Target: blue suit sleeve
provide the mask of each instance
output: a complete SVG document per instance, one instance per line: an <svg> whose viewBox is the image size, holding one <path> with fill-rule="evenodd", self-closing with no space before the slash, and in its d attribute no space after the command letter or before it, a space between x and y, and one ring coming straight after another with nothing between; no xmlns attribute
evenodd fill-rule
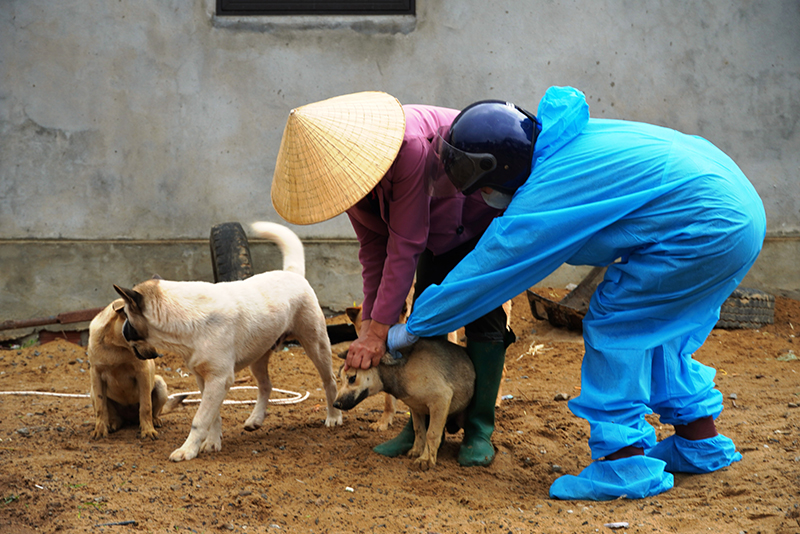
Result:
<svg viewBox="0 0 800 534"><path fill-rule="evenodd" d="M576 231L580 225L576 221L574 229L565 230L558 221L571 220L568 212L558 216L545 212L533 214L505 215L493 221L475 249L454 268L440 285L429 286L417 300L407 325L409 332L424 337L445 334L467 324L480 317L544 278L566 261L591 235L591 229L584 224L581 232Z"/></svg>

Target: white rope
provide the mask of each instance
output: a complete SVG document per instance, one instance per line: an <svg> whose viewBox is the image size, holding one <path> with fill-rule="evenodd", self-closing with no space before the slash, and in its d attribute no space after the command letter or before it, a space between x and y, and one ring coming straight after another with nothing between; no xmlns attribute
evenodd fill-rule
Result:
<svg viewBox="0 0 800 534"><path fill-rule="evenodd" d="M292 396L288 398L270 398L269 403L282 405L299 403L305 400L310 396L309 392L302 394L273 387L272 392L277 392ZM76 394L30 391L0 391L0 395L34 395L64 397L81 398L89 398L90 394ZM241 401L226 400L222 403L234 405L239 404L255 404L257 400L245 400ZM199 391L184 393L173 393L170 398L183 395L187 396L196 395L200 395ZM259 389L255 386L234 386L229 390L255 389ZM184 403L199 403L201 399L190 399L182 401Z"/></svg>
<svg viewBox="0 0 800 534"><path fill-rule="evenodd" d="M55 393L49 392L27 391L0 391L0 395L39 395L46 396L69 397L74 397L87 398L91 396L87 394L77 394Z"/></svg>
<svg viewBox="0 0 800 534"><path fill-rule="evenodd" d="M276 388L273 388L272 391L292 395L294 396L290 398L275 399L270 398L268 403L277 404L292 404L301 402L305 400L311 395L307 391L304 396L298 393ZM241 401L225 400L223 404L252 404L256 403L256 400L247 400ZM190 396L193 395L199 395L201 391L192 391L194 392L182 393L175 393L169 396L170 398L182 395ZM230 388L231 390L252 389L259 389L255 386L235 386ZM196 403L200 402L200 399L188 399L183 401L185 403Z"/></svg>

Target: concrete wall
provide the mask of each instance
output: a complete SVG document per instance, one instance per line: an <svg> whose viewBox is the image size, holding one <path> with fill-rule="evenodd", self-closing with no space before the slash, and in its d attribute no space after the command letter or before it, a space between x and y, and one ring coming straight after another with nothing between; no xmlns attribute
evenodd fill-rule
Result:
<svg viewBox="0 0 800 534"><path fill-rule="evenodd" d="M573 85L586 93L593 116L648 121L706 137L731 155L755 184L767 207L770 240L750 279L761 288L792 293L800 291L798 240L800 233L800 139L797 132L800 115L800 6L795 0L668 1L418 0L416 17L308 17L223 19L213 16L213 0L8 0L0 14L0 322L104 305L114 297L111 283L130 285L157 272L166 278L211 280L207 241L211 225L226 221L280 220L270 204L269 189L280 139L289 109L314 101L360 90L385 90L406 103L428 103L459 108L484 97L507 99L534 110L548 85ZM309 275L326 307L339 309L360 299L360 279L350 223L341 216L323 224L293 228L309 243ZM581 270L566 269L564 277L579 281Z"/></svg>

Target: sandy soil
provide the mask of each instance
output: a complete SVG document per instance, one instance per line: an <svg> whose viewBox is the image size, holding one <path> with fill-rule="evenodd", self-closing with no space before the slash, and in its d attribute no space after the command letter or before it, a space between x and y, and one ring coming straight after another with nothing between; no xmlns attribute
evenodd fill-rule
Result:
<svg viewBox="0 0 800 534"><path fill-rule="evenodd" d="M185 440L196 403L166 415L157 441L139 439L136 427L125 428L105 439L92 441L93 411L87 397L0 396L0 533L57 532L336 532L512 533L521 532L657 532L800 533L800 408L800 380L794 324L800 325L800 302L777 298L775 323L758 330L715 330L696 358L718 369L717 383L725 398L725 409L717 422L720 431L733 438L745 458L729 468L707 475L676 475L674 489L655 498L606 502L555 501L548 498L549 484L563 473L575 474L590 463L587 424L570 413L565 401L554 400L558 394L578 395L582 345L580 337L532 319L525 295L515 298L512 325L520 340L508 350L504 394L514 396L499 407L494 441L499 453L489 468L462 468L456 460L461 434L448 435L434 470L417 472L408 458L388 459L373 453L370 448L398 432L409 416L402 412L391 429L383 434L368 428L382 410L382 397L373 397L346 415L344 427L324 428L324 398L318 377L300 348L287 349L272 360L274 387L311 395L301 403L273 406L263 428L250 434L241 428L252 406L231 404L223 407L223 451L181 463L168 462L168 455ZM90 388L86 349L63 340L43 345L0 351L0 390L87 394ZM182 362L168 354L157 363L172 392L196 390L193 378L180 371ZM652 418L660 439L673 431ZM247 390L231 393L230 398L253 398ZM628 523L614 531L610 523Z"/></svg>

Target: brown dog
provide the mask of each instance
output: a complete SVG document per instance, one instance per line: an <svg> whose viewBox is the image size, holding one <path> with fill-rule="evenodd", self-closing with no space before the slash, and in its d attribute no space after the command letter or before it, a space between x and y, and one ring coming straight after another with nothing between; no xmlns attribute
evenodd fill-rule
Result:
<svg viewBox="0 0 800 534"><path fill-rule="evenodd" d="M95 439L104 437L122 427L125 422L138 420L141 438L156 439L158 434L154 427L161 427L160 415L169 411L182 402L186 395L168 399L167 386L163 378L155 373L155 363L151 360L141 360L135 355L134 350L123 337L122 330L126 318L123 311L124 300L118 299L110 304L91 321L89 329L88 355L91 367L91 396L95 413L95 427L91 435Z"/></svg>
<svg viewBox="0 0 800 534"><path fill-rule="evenodd" d="M370 423L370 429L378 431L385 431L392 425L397 409L397 399L389 393L385 393L384 398L384 408L377 422ZM348 319L354 326L356 333L360 332L362 319L361 312L361 306L346 307L345 314ZM413 285L408 295L399 319L397 323L405 323L410 313L412 305L414 293ZM449 342L463 346L465 344L459 340L464 337L464 329L462 326L458 331L448 333L447 337ZM511 313L512 307L512 301L510 300L503 304L503 308L507 316L507 325L510 326ZM501 382L496 399L495 408L501 407L503 394ZM506 368L504 364L503 371L503 381L506 376Z"/></svg>
<svg viewBox="0 0 800 534"><path fill-rule="evenodd" d="M386 431L393 423L397 408L397 399L389 393L384 393L384 408L378 421L369 424L370 429L378 431ZM348 307L345 311L347 317L354 326L357 333L361 330L361 306L355 306L353 307ZM401 317L401 322L404 322L405 317ZM404 315L407 316L407 314L404 307Z"/></svg>
<svg viewBox="0 0 800 534"><path fill-rule="evenodd" d="M422 471L435 465L445 426L449 415L458 414L466 409L474 393L475 375L474 368L464 348L444 340L434 339L421 339L411 347L401 351L403 358L395 360L388 354L383 357L379 365L366 370L352 368L345 371L343 365L339 371L340 384L334 406L344 410L351 409L368 397L383 392L390 394L408 405L411 411L415 429L415 442L408 455ZM430 415L427 429L425 425L425 415Z"/></svg>

